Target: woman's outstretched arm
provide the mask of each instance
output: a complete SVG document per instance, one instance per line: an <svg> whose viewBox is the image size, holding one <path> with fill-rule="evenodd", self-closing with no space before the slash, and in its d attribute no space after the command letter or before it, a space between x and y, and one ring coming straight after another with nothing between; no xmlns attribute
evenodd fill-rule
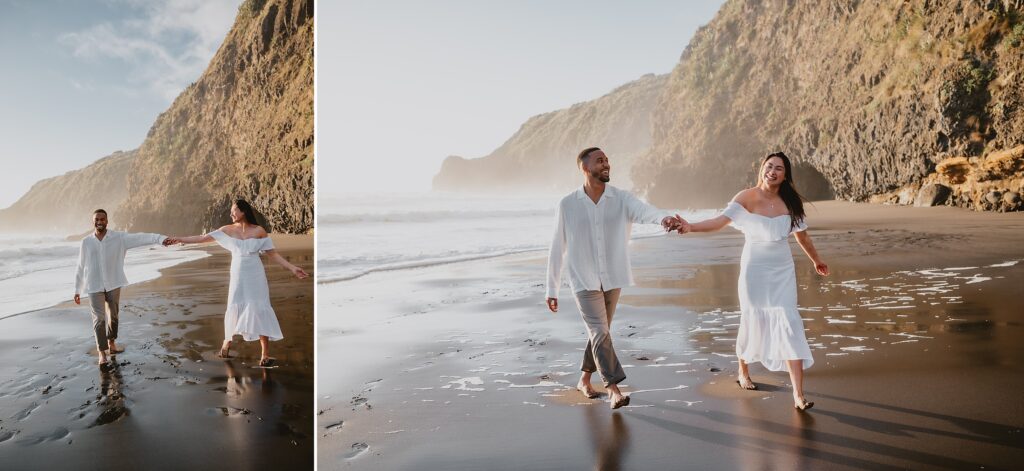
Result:
<svg viewBox="0 0 1024 471"><path fill-rule="evenodd" d="M794 232L797 242L815 266L815 269L817 273L823 276L828 276L830 272L828 265L822 261L813 244L807 230Z"/></svg>
<svg viewBox="0 0 1024 471"><path fill-rule="evenodd" d="M268 256L268 258L291 272L300 279L310 276L302 268L290 263L275 250L268 250L263 252Z"/></svg>
<svg viewBox="0 0 1024 471"><path fill-rule="evenodd" d="M727 216L719 215L719 216L699 222L688 224L688 232L714 232L720 230L732 221ZM681 231L680 233L685 233Z"/></svg>

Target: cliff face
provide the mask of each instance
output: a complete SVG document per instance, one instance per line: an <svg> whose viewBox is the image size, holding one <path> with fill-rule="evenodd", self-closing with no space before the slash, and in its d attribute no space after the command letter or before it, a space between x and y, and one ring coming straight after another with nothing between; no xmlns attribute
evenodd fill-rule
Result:
<svg viewBox="0 0 1024 471"><path fill-rule="evenodd" d="M622 86L599 98L564 109L539 115L529 119L513 136L488 156L471 160L455 156L448 157L433 180L433 189L467 191L500 189L533 190L539 189L565 191L579 186L582 178L575 159L579 151L590 146L601 146L611 158L613 183L619 186L629 186L629 170L635 157L647 149L651 142L651 112L668 76L650 74Z"/></svg>
<svg viewBox="0 0 1024 471"><path fill-rule="evenodd" d="M299 233L313 229L313 0L249 0L240 7L236 22L202 76L178 96L170 108L158 117L132 163L127 183L128 196L120 212L130 230L180 234L202 232L230 222L229 209L234 198L246 198L263 217L269 231Z"/></svg>
<svg viewBox="0 0 1024 471"><path fill-rule="evenodd" d="M118 207L125 201L127 194L127 182L129 169L136 154L135 150L126 152L119 151L109 156L102 158L86 167L55 177L42 180L34 184L29 191L10 207L0 211L0 227L5 231L55 231L60 235L85 232L92 228L92 211L102 208L107 211L113 227L120 227Z"/></svg>
<svg viewBox="0 0 1024 471"><path fill-rule="evenodd" d="M633 179L654 203L672 206L720 206L738 190L755 182L755 167L766 153L781 149L797 162L796 183L811 197L830 196L860 201L954 205L978 209L1019 210L1024 161L1017 145L1024 143L1021 74L1024 70L1024 17L1020 0L989 1L873 0L847 1L729 0L712 21L695 35L670 77L654 113L652 147L634 164Z"/></svg>

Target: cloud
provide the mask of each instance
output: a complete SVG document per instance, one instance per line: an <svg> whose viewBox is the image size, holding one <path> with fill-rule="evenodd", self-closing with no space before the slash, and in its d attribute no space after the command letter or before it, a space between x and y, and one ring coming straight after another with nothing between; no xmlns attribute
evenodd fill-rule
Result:
<svg viewBox="0 0 1024 471"><path fill-rule="evenodd" d="M127 79L139 92L156 95L168 102L172 101L188 84L198 79L206 67L232 25L241 0L174 0L166 1L118 0L113 2L112 9L125 11L125 17L117 21L102 22L81 30L69 32L59 36L60 43L69 47L74 56L84 60L99 61L114 59L127 63L131 71Z"/></svg>

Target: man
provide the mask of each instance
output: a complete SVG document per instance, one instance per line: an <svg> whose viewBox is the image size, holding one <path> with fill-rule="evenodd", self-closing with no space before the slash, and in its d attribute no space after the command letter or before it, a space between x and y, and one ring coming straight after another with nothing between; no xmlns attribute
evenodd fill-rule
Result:
<svg viewBox="0 0 1024 471"><path fill-rule="evenodd" d="M607 185L610 180L610 160L600 148L592 147L583 150L576 159L585 179L583 187L564 197L559 205L555 232L549 254L546 289L547 305L552 312L557 312L563 259L568 251L569 281L588 332L588 342L581 369L582 374L576 389L590 399L598 397L591 384L591 376L594 371L599 372L610 395L611 408L616 409L629 404L629 397L622 394L617 385L626 378L612 346L610 325L617 303L621 288L633 284L627 248L632 223L662 224L666 230L677 230L685 224L682 219L644 203L629 192Z"/></svg>
<svg viewBox="0 0 1024 471"><path fill-rule="evenodd" d="M120 288L128 284L124 270L125 253L129 249L151 244L162 244L168 239L164 235L144 233L133 234L107 230L107 212L101 208L93 212L94 232L82 240L77 268L74 302L80 304L82 296L88 296L92 313L93 327L101 366L107 364L109 356L124 351L117 344Z"/></svg>

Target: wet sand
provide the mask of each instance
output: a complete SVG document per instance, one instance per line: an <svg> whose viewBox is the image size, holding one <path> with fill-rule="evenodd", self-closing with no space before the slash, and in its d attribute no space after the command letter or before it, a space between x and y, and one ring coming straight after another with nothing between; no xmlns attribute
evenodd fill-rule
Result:
<svg viewBox="0 0 1024 471"><path fill-rule="evenodd" d="M552 316L543 305L544 254L537 253L428 268L374 274L347 282L319 286L318 465L326 469L1011 469L1024 457L1024 406L1019 399L1024 385L1024 304L1019 296L1024 288L1024 214L980 214L949 208L915 208L824 202L816 203L809 216L812 237L834 273L820 278L794 243L801 310L816 362L805 374L806 395L817 404L806 414L793 410L788 375L751 367L759 391L741 391L735 383L734 338L738 321L736 283L742 236L729 228L717 234L661 237L636 241L630 246L638 286L624 290L613 326L613 338L628 377L622 388L633 396L631 406L613 413L605 402L587 400L574 390L586 335L568 289L561 290L562 311Z"/></svg>
<svg viewBox="0 0 1024 471"><path fill-rule="evenodd" d="M313 463L313 286L311 279L298 280L283 268L265 260L272 303L286 338L271 344L271 353L281 366L271 369L256 368L260 354L258 342L234 342L235 360L225 361L215 357L223 337L223 317L229 278L230 253L213 245L198 249L211 251L212 256L164 269L158 279L122 288L118 343L126 348L108 372L98 368L88 304L68 304L0 320L0 469L228 469L266 467L311 468ZM313 236L273 235L278 251L292 262L312 271Z"/></svg>

